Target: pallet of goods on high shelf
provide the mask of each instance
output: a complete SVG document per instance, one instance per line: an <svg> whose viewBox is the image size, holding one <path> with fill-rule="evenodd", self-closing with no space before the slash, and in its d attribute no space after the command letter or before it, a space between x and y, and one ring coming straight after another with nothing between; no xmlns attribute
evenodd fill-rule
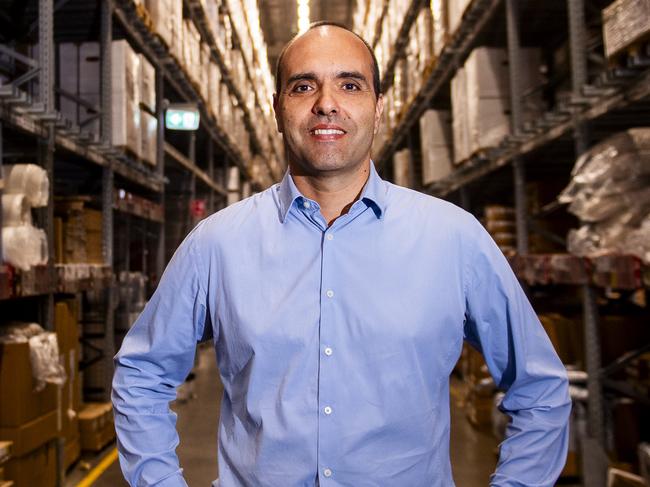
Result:
<svg viewBox="0 0 650 487"><path fill-rule="evenodd" d="M177 61L182 59L183 39L183 4L182 0L146 0L144 4L150 18L153 31L163 42L168 48Z"/></svg>
<svg viewBox="0 0 650 487"><path fill-rule="evenodd" d="M579 157L571 174L571 182L558 198L561 203L569 203L568 211L577 216L583 224L580 228L569 233L568 240L569 251L577 255L593 257L604 254L632 254L650 265L650 128L640 127L613 135L593 147Z"/></svg>
<svg viewBox="0 0 650 487"><path fill-rule="evenodd" d="M5 262L22 271L28 271L35 266L45 265L49 259L46 232L32 224L31 208L41 208L47 206L49 197L49 181L46 171L42 168L33 164L4 165L5 181L2 199L2 249Z"/></svg>
<svg viewBox="0 0 650 487"><path fill-rule="evenodd" d="M61 366L57 334L45 331L36 323L14 323L0 325L0 395L3 399L0 403L0 441L12 441L12 458L3 466L6 479L14 481L15 487L30 487L34 486L55 487L57 478L56 454L53 441L58 437L61 411L58 406L58 390L66 381L65 369Z"/></svg>
<svg viewBox="0 0 650 487"><path fill-rule="evenodd" d="M408 148L403 150L396 152L393 158L393 182L399 186L408 187L412 187L413 176L412 178L413 164L411 152Z"/></svg>
<svg viewBox="0 0 650 487"><path fill-rule="evenodd" d="M603 34L605 54L609 60L614 62L622 58L632 62L636 59L650 56L648 49L650 45L650 0L617 0L602 11L603 23Z"/></svg>
<svg viewBox="0 0 650 487"><path fill-rule="evenodd" d="M112 277L112 271L110 267L103 264L73 263L56 263L55 268L57 279L57 284L56 288L59 293L74 294L89 290L98 290L106 288L110 284Z"/></svg>
<svg viewBox="0 0 650 487"><path fill-rule="evenodd" d="M155 69L143 55L137 54L126 40L113 41L111 66L112 74L112 144L128 153L135 159L153 166L156 162L157 119L154 115L156 95L155 88ZM99 51L99 42L85 42L81 43L62 43L58 45L59 64L67 68L58 70L59 94L59 106L63 117L97 138L100 133L99 110L101 102L101 93Z"/></svg>
<svg viewBox="0 0 650 487"><path fill-rule="evenodd" d="M458 70L451 83L454 145L454 162L460 164L477 154L498 146L505 136L510 135L510 98L507 51L503 49L486 47L478 47L472 51L462 68ZM541 72L541 53L539 49L528 48L522 50L520 79L523 92L529 92L543 83ZM534 120L544 113L544 103L538 91L537 95L524 98L522 107L523 123Z"/></svg>
<svg viewBox="0 0 650 487"><path fill-rule="evenodd" d="M102 241L103 223L102 211L88 206L91 197L81 197L58 198L55 204L55 211L54 226L55 236L54 240L55 246L55 262L59 264L104 264Z"/></svg>
<svg viewBox="0 0 650 487"><path fill-rule="evenodd" d="M505 254L513 254L516 250L515 212L514 208L501 205L487 205L484 211L484 222L486 228L500 249Z"/></svg>
<svg viewBox="0 0 650 487"><path fill-rule="evenodd" d="M422 183L426 186L447 177L452 171L452 138L451 115L449 111L439 110L426 110L419 120L422 164Z"/></svg>

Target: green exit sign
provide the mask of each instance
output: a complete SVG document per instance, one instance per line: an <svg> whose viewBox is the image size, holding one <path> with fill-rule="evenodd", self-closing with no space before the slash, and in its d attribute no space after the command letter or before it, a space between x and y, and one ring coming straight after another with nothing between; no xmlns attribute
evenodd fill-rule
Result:
<svg viewBox="0 0 650 487"><path fill-rule="evenodd" d="M170 105L165 114L165 128L172 130L186 130L190 131L199 129L200 115L198 110L195 106L189 105Z"/></svg>

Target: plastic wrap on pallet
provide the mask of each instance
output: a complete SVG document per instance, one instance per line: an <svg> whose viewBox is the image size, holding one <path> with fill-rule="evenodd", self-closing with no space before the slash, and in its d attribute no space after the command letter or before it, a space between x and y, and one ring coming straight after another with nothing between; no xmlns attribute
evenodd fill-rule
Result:
<svg viewBox="0 0 650 487"><path fill-rule="evenodd" d="M141 111L140 117L141 119L141 157L144 162L154 166L156 165L157 145L157 131L158 121L156 117L145 111Z"/></svg>
<svg viewBox="0 0 650 487"><path fill-rule="evenodd" d="M32 225L31 207L25 195L21 193L17 193L15 194L2 194L2 224L4 227L25 225Z"/></svg>
<svg viewBox="0 0 650 487"><path fill-rule="evenodd" d="M561 203L569 203L569 210L587 224L569 233L568 240L569 250L577 255L592 256L607 253L631 253L650 263L647 244L649 224L650 202L650 128L633 128L610 137L580 156L572 172L571 182L558 198Z"/></svg>
<svg viewBox="0 0 650 487"><path fill-rule="evenodd" d="M24 225L12 227L2 227L2 239L3 257L6 262L19 269L25 271L29 270L33 266L46 264L48 260L48 247L46 233L41 229L36 228L30 225Z"/></svg>
<svg viewBox="0 0 650 487"><path fill-rule="evenodd" d="M49 188L50 182L46 171L42 168L34 164L17 164L13 165L4 165L4 172L5 186L3 190L5 194L24 194L31 207L43 207L47 206L49 198Z"/></svg>
<svg viewBox="0 0 650 487"><path fill-rule="evenodd" d="M46 331L39 325L35 323L22 323L14 322L0 327L0 343L29 343L31 368L36 384L36 390L42 390L48 382L60 386L64 384L66 380L65 370L60 362L58 342L56 333Z"/></svg>

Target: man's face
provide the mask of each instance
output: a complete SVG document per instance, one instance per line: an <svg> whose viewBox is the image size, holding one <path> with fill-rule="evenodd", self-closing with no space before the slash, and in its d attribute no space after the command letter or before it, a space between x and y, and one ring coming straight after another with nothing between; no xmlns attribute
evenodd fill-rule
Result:
<svg viewBox="0 0 650 487"><path fill-rule="evenodd" d="M373 90L372 59L365 45L353 34L335 26L324 26L313 29L294 41L285 53L281 69L281 90L273 99L278 129L283 135L288 161L292 169L297 169L308 175L336 174L355 168L369 160L372 142L378 128L383 104L381 97L377 100Z"/></svg>

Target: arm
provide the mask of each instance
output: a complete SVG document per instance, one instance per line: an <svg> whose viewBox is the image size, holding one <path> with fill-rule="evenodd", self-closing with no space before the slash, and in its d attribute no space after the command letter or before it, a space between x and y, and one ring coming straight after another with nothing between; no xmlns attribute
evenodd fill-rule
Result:
<svg viewBox="0 0 650 487"><path fill-rule="evenodd" d="M500 446L500 456L496 471L491 478L490 485L495 487L536 486L553 486L565 463L568 443L568 422L571 406L565 369L505 258L486 231L478 225L472 244L474 248L466 275L466 292L467 306L465 330L465 339L482 352L488 367L498 387L506 392L500 408L511 417L504 442Z"/></svg>
<svg viewBox="0 0 650 487"><path fill-rule="evenodd" d="M169 409L169 402L175 399L177 387L183 383L193 364L197 340L201 339L206 318L206 292L198 269L205 269L197 263L199 257L195 248L196 228L180 246L169 263L153 296L125 338L115 360L112 396L120 462L125 478L131 486L186 487L175 450L179 442L176 426L176 414Z"/></svg>

